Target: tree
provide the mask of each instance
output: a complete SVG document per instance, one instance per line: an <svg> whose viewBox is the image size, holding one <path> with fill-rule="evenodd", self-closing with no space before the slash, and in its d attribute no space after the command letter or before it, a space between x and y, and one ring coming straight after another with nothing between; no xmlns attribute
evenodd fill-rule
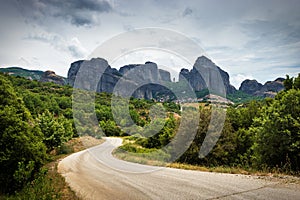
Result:
<svg viewBox="0 0 300 200"><path fill-rule="evenodd" d="M13 89L12 85L4 76L0 75L0 178L1 192L12 192L20 188L28 181L32 178L34 173L41 167L46 157L46 150L45 146L42 142L42 135L39 129L34 122L29 112L25 107L22 99L19 99Z"/></svg>
<svg viewBox="0 0 300 200"><path fill-rule="evenodd" d="M262 116L255 120L255 126L249 130L256 134L256 143L254 146L256 158L259 165L265 164L271 167L289 167L293 170L300 170L300 119L299 115L300 111L300 90L291 89L287 91L279 93L271 105L264 108Z"/></svg>
<svg viewBox="0 0 300 200"><path fill-rule="evenodd" d="M284 84L285 90L289 90L293 88L293 80L294 82L293 78L290 78L289 75L286 75L286 79L284 80Z"/></svg>
<svg viewBox="0 0 300 200"><path fill-rule="evenodd" d="M106 136L120 136L121 134L121 129L117 126L115 122L111 120L107 120L109 121L100 121L100 123L99 124L103 131Z"/></svg>
<svg viewBox="0 0 300 200"><path fill-rule="evenodd" d="M289 75L286 75L286 79L284 80L284 84L285 90L296 89L300 89L300 74L299 72L298 77L293 78L295 77L290 78Z"/></svg>
<svg viewBox="0 0 300 200"><path fill-rule="evenodd" d="M297 76L294 80L294 88L296 89L300 89L300 74L299 72L298 77Z"/></svg>
<svg viewBox="0 0 300 200"><path fill-rule="evenodd" d="M252 161L253 151L251 147L253 146L255 139L255 134L248 130L253 124L255 118L260 117L263 104L257 101L252 101L242 106L244 107L232 108L232 107L227 110L227 117L230 122L233 129L232 132L235 136L235 141L236 145L235 154L233 155L234 159L234 164L246 166L252 165ZM273 102L269 99L266 100L267 105Z"/></svg>
<svg viewBox="0 0 300 200"><path fill-rule="evenodd" d="M49 152L50 151L52 150L56 147L58 147L63 143L67 141L73 137L73 127L71 122L62 115L58 117L56 117L47 110L45 112L40 115L39 115L37 120L40 128L44 136L44 140L43 141L45 144Z"/></svg>

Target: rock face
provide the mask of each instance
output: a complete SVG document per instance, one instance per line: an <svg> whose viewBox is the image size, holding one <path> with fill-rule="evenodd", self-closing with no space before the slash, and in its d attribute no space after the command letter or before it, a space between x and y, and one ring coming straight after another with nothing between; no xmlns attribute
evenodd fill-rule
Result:
<svg viewBox="0 0 300 200"><path fill-rule="evenodd" d="M68 78L68 84L74 87L84 88L84 89L97 91L100 92L107 92L112 93L116 82L119 80L120 75L118 70L111 68L106 60L101 58L93 58L90 60L82 60L72 63L69 69L68 74L67 80Z"/></svg>
<svg viewBox="0 0 300 200"><path fill-rule="evenodd" d="M77 77L78 71L83 67L89 70L82 70L89 74L81 76L87 80L82 80L81 88L93 89L92 86L96 81L92 79L98 76L96 74L102 74L97 85L96 92L106 92L110 93L114 92L117 94L123 95L126 92L132 91L132 96L139 98L152 99L154 94L162 90L162 86L159 85L165 82L170 82L171 80L169 72L162 70L158 69L157 64L151 62L147 62L144 64L137 64L127 65L122 67L118 70L109 66L106 60L99 58L95 58L89 61L79 61L72 63L68 73L68 84L74 87L75 80ZM90 78L88 78L90 74Z"/></svg>
<svg viewBox="0 0 300 200"><path fill-rule="evenodd" d="M120 74L117 69L111 68L110 66L106 66L106 70L104 72L98 85L97 91L100 92L105 92L112 93L116 83L117 83L121 75Z"/></svg>
<svg viewBox="0 0 300 200"><path fill-rule="evenodd" d="M166 82L171 82L170 73L164 70L158 69L157 64L149 61L144 64L140 64L128 65L125 66L120 68L119 72L121 73L122 77L122 83L127 86L130 91L134 91L132 95L133 96L137 98L153 99L152 98L158 93L159 93L166 90L165 89L162 85Z"/></svg>
<svg viewBox="0 0 300 200"><path fill-rule="evenodd" d="M158 95L165 94L167 97L172 92L165 87L163 83L168 83L172 84L170 74L169 72L158 68L156 63L151 62L147 62L144 64L132 64L123 66L118 70L110 67L105 59L95 58L88 61L79 61L72 63L68 73L68 84L73 86L79 70L83 67L87 69L88 74L84 75L84 79L82 85L85 88L92 88L90 83L87 81L94 82L96 81L88 78L90 74L93 77L98 74L103 74L99 79L97 86L96 91L101 92L115 93L118 94L123 95L127 92L133 92L129 95L139 98L151 99ZM224 90L219 93L224 95L225 91L228 94L233 93L237 90L231 85L230 85L228 73L224 71L217 66L209 59L204 56L200 56L196 61L192 69L190 70L186 69L182 69L179 76L179 82L186 80L196 92L208 88L212 91ZM97 71L94 67L97 66Z"/></svg>
<svg viewBox="0 0 300 200"><path fill-rule="evenodd" d="M211 60L204 56L200 56L196 61L193 67L190 71L187 69L182 69L180 72L179 77L179 81L187 80L195 91L200 91L204 89L208 88L211 90L217 91L224 88L226 93L229 94L233 93L237 90L230 84L229 80L229 76L228 73L224 71L219 67L214 64Z"/></svg>
<svg viewBox="0 0 300 200"><path fill-rule="evenodd" d="M251 95L265 97L271 97L273 98L276 94L282 90L284 90L284 85L283 83L285 79L283 78L277 78L276 80L267 82L263 85L255 80L247 80L243 81L239 89L239 90Z"/></svg>
<svg viewBox="0 0 300 200"><path fill-rule="evenodd" d="M68 71L67 79L67 83L72 86L74 86L74 82L76 78L77 73L80 68L81 64L85 61L83 60L78 60L80 61L73 62L70 67Z"/></svg>
<svg viewBox="0 0 300 200"><path fill-rule="evenodd" d="M162 69L159 69L159 74L160 80L168 82L171 82L171 77L170 72L167 71Z"/></svg>
<svg viewBox="0 0 300 200"><path fill-rule="evenodd" d="M40 80L42 82L51 82L61 85L65 85L66 83L66 81L64 77L59 76L55 74L55 72L49 70L45 72L44 72L41 77Z"/></svg>
<svg viewBox="0 0 300 200"><path fill-rule="evenodd" d="M239 90L251 95L255 94L258 91L262 89L263 85L260 83L259 83L255 80L250 80L248 79L242 82L240 87Z"/></svg>
<svg viewBox="0 0 300 200"><path fill-rule="evenodd" d="M255 93L256 96L269 97L275 97L276 94L281 91L284 90L284 86L283 82L284 80L283 78L279 78L273 81L269 81L264 84L262 88L262 89Z"/></svg>

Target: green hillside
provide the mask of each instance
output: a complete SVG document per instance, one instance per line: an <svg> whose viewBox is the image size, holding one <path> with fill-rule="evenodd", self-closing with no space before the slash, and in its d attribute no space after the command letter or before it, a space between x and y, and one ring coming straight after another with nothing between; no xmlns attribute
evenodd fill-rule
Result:
<svg viewBox="0 0 300 200"><path fill-rule="evenodd" d="M43 71L35 70L29 70L18 67L9 67L7 68L0 68L0 72L7 73L10 75L24 77L28 79L36 80L40 80L40 78L44 72Z"/></svg>

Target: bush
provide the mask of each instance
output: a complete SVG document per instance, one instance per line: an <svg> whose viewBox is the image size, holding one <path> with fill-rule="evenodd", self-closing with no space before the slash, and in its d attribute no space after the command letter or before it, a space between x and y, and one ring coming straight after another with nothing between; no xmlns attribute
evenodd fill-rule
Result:
<svg viewBox="0 0 300 200"><path fill-rule="evenodd" d="M74 148L72 146L65 144L63 144L57 148L57 153L60 154L70 154L74 152Z"/></svg>
<svg viewBox="0 0 300 200"><path fill-rule="evenodd" d="M22 188L26 183L32 179L33 175L42 165L46 157L46 150L45 146L42 142L42 134L35 124L28 110L26 109L22 100L17 98L16 94L14 91L10 82L0 75L0 186L1 184L0 192L11 193L18 189Z"/></svg>

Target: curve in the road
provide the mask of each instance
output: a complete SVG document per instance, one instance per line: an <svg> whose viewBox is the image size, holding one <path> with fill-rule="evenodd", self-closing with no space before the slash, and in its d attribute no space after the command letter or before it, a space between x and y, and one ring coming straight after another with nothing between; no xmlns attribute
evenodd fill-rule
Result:
<svg viewBox="0 0 300 200"><path fill-rule="evenodd" d="M118 138L106 138L106 142L100 145L71 155L65 158L59 163L58 168L59 172L64 176L67 182L77 195L83 199L98 199L102 200L131 199L193 199L300 199L300 192L298 186L283 185L276 182L272 182L255 178L250 176L216 173L157 167L143 165L119 160L112 156L113 149L121 145L122 140Z"/></svg>

